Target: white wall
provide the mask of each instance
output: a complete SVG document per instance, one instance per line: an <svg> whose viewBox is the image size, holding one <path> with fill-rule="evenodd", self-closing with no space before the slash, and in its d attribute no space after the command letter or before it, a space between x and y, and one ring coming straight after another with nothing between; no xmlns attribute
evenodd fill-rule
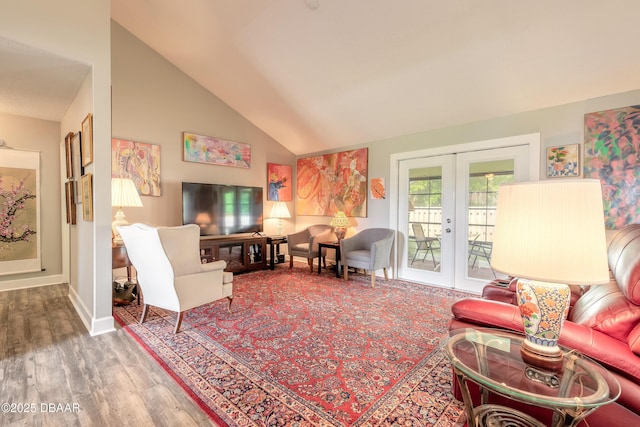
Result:
<svg viewBox="0 0 640 427"><path fill-rule="evenodd" d="M559 106L483 121L458 125L430 131L372 142L366 145L369 149L369 177L384 177L388 186L390 179L390 158L392 154L416 151L434 147L454 145L496 139L510 136L541 133L540 168L540 179L546 179L546 147L567 144L584 144L584 114L592 112L640 104L640 90L636 90ZM389 227L389 211L397 207L391 206L388 197L384 200L376 200L368 199L368 218L356 218L358 224L356 229L375 227ZM329 223L330 217L297 216L296 228L301 229L313 223ZM363 147L359 145L345 148L343 150ZM398 189L387 188L387 194Z"/></svg>
<svg viewBox="0 0 640 427"><path fill-rule="evenodd" d="M295 165L295 156L224 103L155 52L117 23L112 22L113 137L138 142L161 145L161 197L142 196L143 208L123 208L128 222L143 222L154 225L180 225L182 221L181 182L196 182L246 185L266 187L267 180L266 163ZM186 162L182 161L182 135L184 131L251 144L251 167L247 169ZM276 221L267 219L263 223L267 234L275 234ZM266 200L266 190L264 196L264 215L268 217L272 203ZM286 222L285 232L293 229L293 221ZM293 212L293 202L288 206Z"/></svg>
<svg viewBox="0 0 640 427"><path fill-rule="evenodd" d="M94 114L94 163L86 170L94 175L94 222L78 225L78 250L87 256L82 259L70 259L71 268L81 273L70 289L70 297L92 335L113 330L111 294L110 233L111 214L110 203L110 149L111 127L110 77L110 0L60 0L53 2L46 0L23 0L18 2L3 2L0 18L0 36L74 60L90 65L92 69L90 89L80 95L86 111L79 113L68 112L61 122L59 139L54 143L56 151L67 132L77 130L86 113ZM60 183L60 174L43 176L43 180L50 179ZM56 196L61 197L58 189Z"/></svg>

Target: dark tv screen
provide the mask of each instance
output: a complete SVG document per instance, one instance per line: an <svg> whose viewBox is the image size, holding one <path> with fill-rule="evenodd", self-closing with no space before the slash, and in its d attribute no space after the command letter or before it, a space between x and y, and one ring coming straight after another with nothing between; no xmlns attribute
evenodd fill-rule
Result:
<svg viewBox="0 0 640 427"><path fill-rule="evenodd" d="M200 226L200 234L213 236L218 235L225 235L241 233L263 232L263 188L258 187L182 182L182 208L183 224L196 224Z"/></svg>

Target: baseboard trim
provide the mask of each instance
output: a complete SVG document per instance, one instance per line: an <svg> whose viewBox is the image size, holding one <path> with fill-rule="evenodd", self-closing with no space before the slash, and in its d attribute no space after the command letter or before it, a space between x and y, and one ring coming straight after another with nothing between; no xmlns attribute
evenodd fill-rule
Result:
<svg viewBox="0 0 640 427"><path fill-rule="evenodd" d="M0 292L5 291L9 291L43 286L56 285L64 282L61 274L47 276L35 277L23 279L0 281Z"/></svg>

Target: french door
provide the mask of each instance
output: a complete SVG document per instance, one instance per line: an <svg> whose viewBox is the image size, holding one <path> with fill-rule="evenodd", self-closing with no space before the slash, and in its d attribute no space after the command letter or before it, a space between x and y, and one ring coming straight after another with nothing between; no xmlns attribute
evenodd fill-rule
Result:
<svg viewBox="0 0 640 427"><path fill-rule="evenodd" d="M502 183L528 180L530 172L528 145L514 146L401 160L398 165L398 232L404 236L398 255L397 265L398 277L402 279L477 292L491 279L505 277L492 269L490 264L495 221L497 190Z"/></svg>

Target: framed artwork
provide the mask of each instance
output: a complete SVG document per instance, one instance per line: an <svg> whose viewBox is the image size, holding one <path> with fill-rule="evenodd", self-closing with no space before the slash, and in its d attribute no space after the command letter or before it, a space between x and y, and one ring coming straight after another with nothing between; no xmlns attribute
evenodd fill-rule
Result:
<svg viewBox="0 0 640 427"><path fill-rule="evenodd" d="M386 199L386 193L385 178L371 178L370 186L371 196L372 199Z"/></svg>
<svg viewBox="0 0 640 427"><path fill-rule="evenodd" d="M292 167L289 165L284 165L271 163L267 163L267 175L268 191L267 200L274 201L282 201L287 202L292 201Z"/></svg>
<svg viewBox="0 0 640 427"><path fill-rule="evenodd" d="M640 171L637 160L640 155L640 105L626 107L585 114L584 173L584 178L595 178L600 180L602 184L605 221L606 229L618 229L626 225L640 222Z"/></svg>
<svg viewBox="0 0 640 427"><path fill-rule="evenodd" d="M84 167L88 165L93 162L93 132L92 115L90 112L85 118L82 123L81 131L82 133L82 137L81 141L82 145L81 151L82 159L81 165Z"/></svg>
<svg viewBox="0 0 640 427"><path fill-rule="evenodd" d="M93 174L89 173L82 176L81 180L82 192L82 205L83 221L93 221L93 208L92 203L93 199L92 192L92 175Z"/></svg>
<svg viewBox="0 0 640 427"><path fill-rule="evenodd" d="M72 141L74 136L74 132L69 132L65 138L65 149L66 171L66 175L67 179L71 179L74 177L73 158L73 150Z"/></svg>
<svg viewBox="0 0 640 427"><path fill-rule="evenodd" d="M242 168L250 168L251 156L251 149L249 144L230 141L213 137L205 136L184 132L183 135L183 160L189 162L203 163Z"/></svg>
<svg viewBox="0 0 640 427"><path fill-rule="evenodd" d="M66 182L65 186L66 214L67 224L76 224L76 206L74 198L75 194L75 189L74 189L76 182L72 180Z"/></svg>
<svg viewBox="0 0 640 427"><path fill-rule="evenodd" d="M160 145L136 142L122 139L112 139L112 177L119 178L130 178L134 183L140 195L151 196L161 196L160 167L160 155L161 149Z"/></svg>
<svg viewBox="0 0 640 427"><path fill-rule="evenodd" d="M580 176L579 156L580 144L570 144L572 145L567 145L548 147L546 151L546 156L547 162L546 167L547 173L547 177L576 177Z"/></svg>
<svg viewBox="0 0 640 427"><path fill-rule="evenodd" d="M40 152L15 149L5 149L0 156L0 199L2 203L0 210L0 275L17 274L30 272L41 271L40 196Z"/></svg>
<svg viewBox="0 0 640 427"><path fill-rule="evenodd" d="M317 215L332 216L339 211L343 211L349 217L367 217L367 196L368 148L359 149L328 154L319 156L297 159L296 214L301 215Z"/></svg>
<svg viewBox="0 0 640 427"><path fill-rule="evenodd" d="M74 200L76 204L82 203L80 191L80 186L78 182L84 173L84 167L82 166L81 141L82 138L80 130L74 134L72 141L72 149L73 157L72 161L73 165L73 175L75 183L74 186Z"/></svg>

